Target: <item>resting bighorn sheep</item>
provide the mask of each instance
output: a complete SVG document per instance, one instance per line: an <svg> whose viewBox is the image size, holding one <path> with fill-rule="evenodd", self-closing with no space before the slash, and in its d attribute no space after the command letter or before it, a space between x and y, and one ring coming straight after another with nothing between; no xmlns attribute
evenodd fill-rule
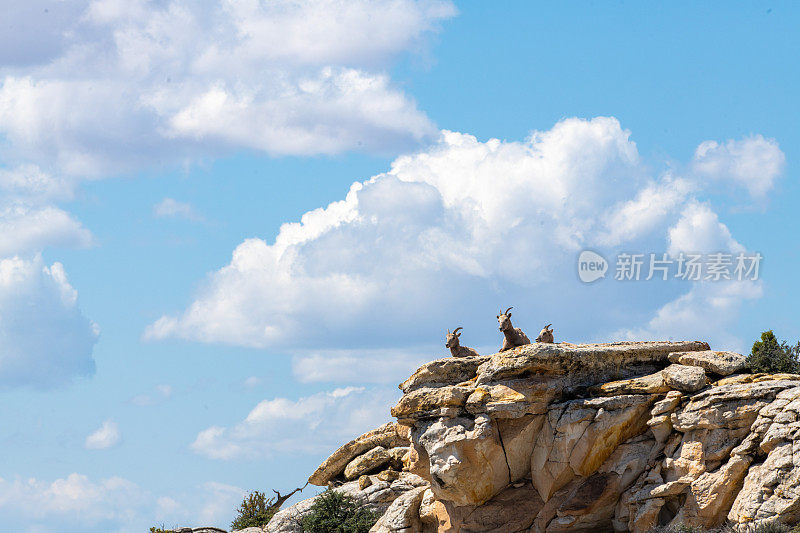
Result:
<svg viewBox="0 0 800 533"><path fill-rule="evenodd" d="M464 357L477 356L479 355L474 349L460 345L460 334L456 332L462 329L462 327L458 327L451 333L449 328L446 335L446 342L445 346L449 348L453 357Z"/></svg>
<svg viewBox="0 0 800 533"><path fill-rule="evenodd" d="M548 324L542 329L540 333L536 339L536 342L545 343L554 343L554 335L553 330L549 327L553 324Z"/></svg>
<svg viewBox="0 0 800 533"><path fill-rule="evenodd" d="M500 331L502 331L504 335L504 341L502 346L500 352L506 351L515 347L530 344L530 340L520 328L514 328L510 320L511 314L509 311L514 307L509 307L505 312L497 316Z"/></svg>

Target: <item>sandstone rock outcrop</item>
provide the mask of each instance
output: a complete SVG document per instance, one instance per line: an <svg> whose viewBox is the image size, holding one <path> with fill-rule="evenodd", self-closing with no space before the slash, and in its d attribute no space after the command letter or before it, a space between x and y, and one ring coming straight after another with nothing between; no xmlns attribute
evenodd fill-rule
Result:
<svg viewBox="0 0 800 533"><path fill-rule="evenodd" d="M361 476L334 489L349 491L384 513L372 532L541 532L610 531L644 533L659 525L719 526L727 520L742 530L755 523L776 522L790 525L800 520L800 374L735 374L744 370L744 356L710 350L708 344L699 341L592 344L531 344L488 356L427 362L400 386L404 394L391 411L398 421L359 437L336 451L310 478L311 483L323 485ZM399 467L404 481L380 481ZM281 513L302 513L310 504L303 502ZM270 525L265 531L287 533L292 530Z"/></svg>

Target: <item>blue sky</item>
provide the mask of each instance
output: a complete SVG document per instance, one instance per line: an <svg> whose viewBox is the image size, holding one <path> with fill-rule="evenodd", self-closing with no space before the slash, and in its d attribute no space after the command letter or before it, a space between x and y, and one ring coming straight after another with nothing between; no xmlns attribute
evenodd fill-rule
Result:
<svg viewBox="0 0 800 533"><path fill-rule="evenodd" d="M559 341L682 338L709 340L713 347L744 350L764 328L792 341L800 338L796 317L798 200L798 7L792 3L466 3L394 1L362 2L219 2L94 0L0 4L5 22L0 30L0 389L0 514L11 531L139 532L157 524L227 526L244 492L293 489L338 445L386 420L399 383L422 361L445 355L443 331L463 325L462 342L488 354L501 345L494 314L513 304L515 325L534 335L551 321ZM618 253L677 253L761 253L760 279L739 281L616 281L614 260ZM601 253L611 263L606 278L585 285L577 277L576 257L585 248Z"/></svg>

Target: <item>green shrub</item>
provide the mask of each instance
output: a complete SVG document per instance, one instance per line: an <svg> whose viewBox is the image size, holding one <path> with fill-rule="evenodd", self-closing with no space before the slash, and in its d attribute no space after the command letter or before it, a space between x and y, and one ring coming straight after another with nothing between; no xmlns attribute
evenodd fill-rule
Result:
<svg viewBox="0 0 800 533"><path fill-rule="evenodd" d="M767 524L762 524L752 527L747 530L747 533L791 533L791 529L787 526L781 524L775 523L771 523Z"/></svg>
<svg viewBox="0 0 800 533"><path fill-rule="evenodd" d="M279 508L272 506L275 502L274 498L270 499L266 498L265 494L258 491L254 491L245 498L237 511L238 515L231 524L231 530L238 530L250 527L260 527L266 525Z"/></svg>
<svg viewBox="0 0 800 533"><path fill-rule="evenodd" d="M680 525L678 526L659 526L655 528L651 529L649 533L717 533L717 530L707 530L701 527L697 526Z"/></svg>
<svg viewBox="0 0 800 533"><path fill-rule="evenodd" d="M351 497L329 489L317 497L308 513L301 520L301 526L304 533L367 533L372 526L377 522L379 516L369 508L359 505L357 501Z"/></svg>
<svg viewBox="0 0 800 533"><path fill-rule="evenodd" d="M750 368L753 372L776 373L796 373L800 372L800 342L793 346L788 345L785 341L778 341L773 332L770 330L761 333L761 340L754 343L751 353L747 358L747 362Z"/></svg>

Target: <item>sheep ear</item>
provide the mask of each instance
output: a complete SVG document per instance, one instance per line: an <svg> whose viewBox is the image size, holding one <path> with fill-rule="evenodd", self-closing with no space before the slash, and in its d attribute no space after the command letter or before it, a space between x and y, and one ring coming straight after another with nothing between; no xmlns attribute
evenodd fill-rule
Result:
<svg viewBox="0 0 800 533"><path fill-rule="evenodd" d="M509 318L512 316L512 313L509 312L507 315Z"/></svg>
<svg viewBox="0 0 800 533"><path fill-rule="evenodd" d="M460 337L461 333L457 333L456 336L456 337Z"/></svg>

